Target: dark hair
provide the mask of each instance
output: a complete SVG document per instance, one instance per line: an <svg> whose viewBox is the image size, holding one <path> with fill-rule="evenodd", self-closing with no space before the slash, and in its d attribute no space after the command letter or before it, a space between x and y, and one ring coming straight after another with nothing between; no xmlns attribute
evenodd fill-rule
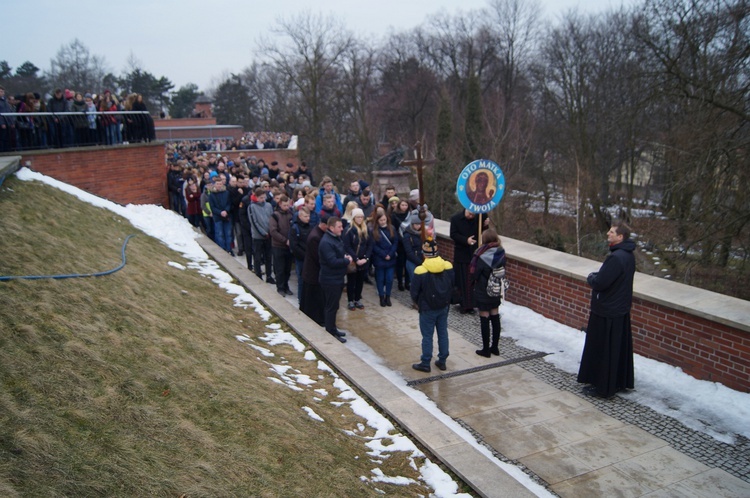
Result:
<svg viewBox="0 0 750 498"><path fill-rule="evenodd" d="M630 238L631 232L631 228L624 222L619 222L619 223L615 225L615 230L618 235L622 235L623 236L623 240Z"/></svg>
<svg viewBox="0 0 750 498"><path fill-rule="evenodd" d="M500 240L499 236L495 230L490 228L486 230L482 233L482 243L485 244L493 243L494 242L500 244Z"/></svg>
<svg viewBox="0 0 750 498"><path fill-rule="evenodd" d="M341 218L340 218L336 216L332 216L328 218L327 222L327 226L330 228L335 226L337 222L341 222Z"/></svg>

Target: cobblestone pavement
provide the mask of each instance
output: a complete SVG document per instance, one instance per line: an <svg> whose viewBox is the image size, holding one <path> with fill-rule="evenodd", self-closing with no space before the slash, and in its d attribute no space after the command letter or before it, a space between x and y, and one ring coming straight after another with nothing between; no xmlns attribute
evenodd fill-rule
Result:
<svg viewBox="0 0 750 498"><path fill-rule="evenodd" d="M674 449L683 453L706 465L719 468L745 481L750 483L750 439L738 435L734 445L718 441L706 434L689 428L680 422L668 416L660 414L650 408L619 396L607 400L588 397L581 394L581 385L577 383L575 375L560 370L541 357L516 363L553 387L581 396L593 404L603 413L619 420L636 426L669 443ZM455 307L451 307L449 318L449 328L459 333L473 344L481 345L479 317L475 315L462 315L456 311ZM537 352L519 346L511 339L501 335L500 349L505 358L510 360L530 356ZM394 297L407 307L412 303L408 292L400 292L394 289ZM501 460L519 465L521 463L510 460L499 454L493 448L493 452Z"/></svg>

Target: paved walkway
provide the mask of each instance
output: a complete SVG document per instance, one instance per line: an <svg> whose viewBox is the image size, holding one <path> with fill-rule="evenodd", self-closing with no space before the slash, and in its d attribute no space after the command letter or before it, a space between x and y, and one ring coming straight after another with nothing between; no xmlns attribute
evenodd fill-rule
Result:
<svg viewBox="0 0 750 498"><path fill-rule="evenodd" d="M553 493L563 497L637 496L662 497L750 497L750 445L745 438L735 445L723 444L619 396L607 401L583 396L573 376L555 369L536 352L517 347L511 339L501 338L501 357L486 359L474 354L480 339L478 317L451 312L449 322L451 352L446 373L435 369L429 374L414 371L411 366L421 355L416 311L409 308L408 293L394 290L393 307L380 307L373 287L365 285L365 310L348 311L344 305L339 312L339 326L369 346L388 368L400 373L407 383L424 392L444 412L476 436L498 459L518 466ZM482 496L512 497L533 495L510 475L404 393L401 387L394 385L296 309L296 296L284 299L275 292L275 286L264 284L243 266L244 258L231 258L210 241L199 240L209 254L322 355L332 365Z"/></svg>

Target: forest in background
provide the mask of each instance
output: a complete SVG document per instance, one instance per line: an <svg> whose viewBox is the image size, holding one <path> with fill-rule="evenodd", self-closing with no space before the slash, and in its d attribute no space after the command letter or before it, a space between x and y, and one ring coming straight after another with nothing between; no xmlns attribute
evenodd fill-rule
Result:
<svg viewBox="0 0 750 498"><path fill-rule="evenodd" d="M673 280L749 299L750 211L748 150L750 98L750 3L746 0L646 0L632 7L588 16L572 11L553 23L543 23L539 3L521 0L491 0L486 9L454 15L436 14L414 30L393 33L378 42L359 38L335 18L303 12L281 20L240 66L204 92L192 83L175 90L169 79L140 70L135 56L121 76L104 73L103 58L91 54L78 40L62 47L45 73L29 62L14 71L0 60L0 82L10 91L48 91L58 86L89 91L105 88L143 93L152 109L180 117L189 113L198 94L210 95L219 124L242 124L246 130L287 130L299 135L300 154L315 171L328 173L342 186L352 175L368 176L383 144L410 152L414 142L422 142L425 156L437 159L426 171L426 203L439 218L448 219L459 207L455 194L455 180L462 167L476 158L489 158L502 166L508 187L520 194L507 196L491 216L502 234L599 260L606 254L603 234L613 217L630 220L644 249L638 270L658 274L666 265ZM555 196L562 196L571 213L561 214L548 208ZM531 198L542 200L542 210L527 209ZM657 269L645 250L660 257Z"/></svg>

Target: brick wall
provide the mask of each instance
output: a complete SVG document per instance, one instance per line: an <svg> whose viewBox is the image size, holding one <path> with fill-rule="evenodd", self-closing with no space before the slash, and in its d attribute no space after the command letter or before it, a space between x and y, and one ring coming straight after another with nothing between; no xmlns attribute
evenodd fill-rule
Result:
<svg viewBox="0 0 750 498"><path fill-rule="evenodd" d="M716 382L741 392L750 392L750 303L672 282L637 274L631 318L635 353L678 367L695 378ZM585 280L585 273L570 276L576 270L556 271L529 261L530 256L508 252L508 274L512 284L506 296L508 301L529 308L546 317L577 329L585 328L589 313L590 289ZM664 295L669 295L669 289L663 290L659 300L638 292L638 288L647 288L656 281L663 286L673 286L674 296L684 297L692 294L693 301L710 303L703 308L717 310L714 318L706 317L709 313L704 310L695 310L677 301L665 303ZM441 222L438 241L441 254L445 259L452 260L453 244L447 233L447 223ZM728 313L735 319L722 318L720 307L713 302L733 302L734 309ZM601 263L589 262L591 266L597 267Z"/></svg>
<svg viewBox="0 0 750 498"><path fill-rule="evenodd" d="M58 149L47 151L31 151L22 153L21 165L46 175L122 205L131 204L155 204L168 207L165 154L163 142L154 142L147 144L135 144L119 146Z"/></svg>

